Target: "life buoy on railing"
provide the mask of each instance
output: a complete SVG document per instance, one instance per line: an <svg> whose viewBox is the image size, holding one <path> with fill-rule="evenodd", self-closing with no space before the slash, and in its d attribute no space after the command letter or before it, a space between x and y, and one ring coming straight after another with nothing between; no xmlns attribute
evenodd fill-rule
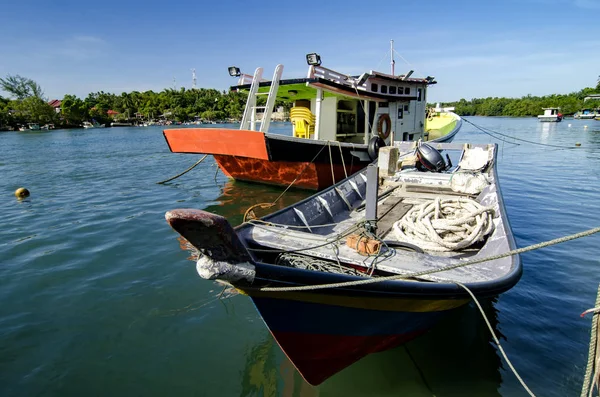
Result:
<svg viewBox="0 0 600 397"><path fill-rule="evenodd" d="M379 137L380 137L385 140L389 137L391 130L391 120L389 114L380 114L380 115L377 122L377 130ZM384 125L385 123L385 127L384 129Z"/></svg>

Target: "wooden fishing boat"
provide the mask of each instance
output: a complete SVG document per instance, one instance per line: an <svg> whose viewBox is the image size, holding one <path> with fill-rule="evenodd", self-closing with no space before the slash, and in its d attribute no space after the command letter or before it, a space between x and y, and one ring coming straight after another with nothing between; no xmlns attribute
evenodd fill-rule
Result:
<svg viewBox="0 0 600 397"><path fill-rule="evenodd" d="M469 263L507 252L516 248L506 215L495 169L497 145L441 143L434 146L406 142L382 149L379 155L379 176L375 164L306 199L263 218L248 221L234 229L225 218L200 210L179 208L166 213L167 222L189 242L197 256L197 271L204 278L229 284L251 298L277 343L308 382L316 385L365 356L400 345L428 331L448 312L470 302L470 297L462 284L478 298L493 297L513 287L522 275L519 256L508 256L475 264ZM359 282L328 288L322 285L343 282ZM299 287L300 290L278 290L279 287ZM442 149L447 156L445 161L436 149Z"/></svg>
<svg viewBox="0 0 600 397"><path fill-rule="evenodd" d="M230 75L239 77L238 84L230 90L247 93L248 97L239 129L223 128L189 128L164 130L164 135L171 151L177 153L195 153L212 154L223 173L232 178L240 180L286 186L292 183L297 187L320 190L362 169L375 158L378 147L398 141L417 141L450 142L459 130L462 122L459 116L444 108L427 109L427 87L436 83L434 77L412 78L412 71L399 75L370 71L358 76L351 76L323 67L318 54L308 54L307 59L309 66L307 78L282 79L283 65L277 65L272 81L262 79L263 68L257 68L253 76L240 73L239 68L230 67ZM293 103L290 113L291 129L288 135L269 133L275 99ZM266 101L258 96L266 95Z"/></svg>

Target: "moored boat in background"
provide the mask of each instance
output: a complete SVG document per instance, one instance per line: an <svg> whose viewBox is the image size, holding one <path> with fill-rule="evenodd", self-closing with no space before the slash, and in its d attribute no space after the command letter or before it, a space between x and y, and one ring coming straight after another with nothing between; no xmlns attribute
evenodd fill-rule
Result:
<svg viewBox="0 0 600 397"><path fill-rule="evenodd" d="M599 114L597 109L591 109L587 108L589 109L583 109L580 111L574 114L573 118L576 119L580 119L585 120L592 119L596 118Z"/></svg>
<svg viewBox="0 0 600 397"><path fill-rule="evenodd" d="M277 65L272 81L263 80L263 68L257 68L253 76L244 74L236 67L230 67L230 74L240 79L231 90L247 93L248 97L239 129L223 128L190 128L165 130L164 135L171 151L177 153L200 153L213 155L221 170L229 177L240 180L286 186L290 185L315 190L323 189L358 171L374 160L379 147L401 141L416 141L450 142L461 127L462 119L450 110L438 107L427 112L426 92L429 85L436 84L435 77L412 78L413 71L399 75L370 71L357 76L346 75L321 66L320 55L308 53L307 60L309 65L307 77L282 80L283 65ZM272 113L276 99L294 103L290 111L291 136L269 133Z"/></svg>
<svg viewBox="0 0 600 397"><path fill-rule="evenodd" d="M539 121L542 122L558 122L562 121L563 115L559 112L561 108L555 107L552 107L548 108L543 108L544 112L543 116L542 114L537 116Z"/></svg>
<svg viewBox="0 0 600 397"><path fill-rule="evenodd" d="M94 128L105 128L105 124L101 124L96 121L97 120L92 120L92 122L84 121L82 125L84 129L85 128L87 129Z"/></svg>
<svg viewBox="0 0 600 397"><path fill-rule="evenodd" d="M202 210L179 209L166 213L167 222L185 238L196 255L198 273L204 278L229 284L251 298L277 343L308 382L317 385L368 354L393 348L425 333L450 311L470 302L469 294L459 284L466 286L477 298L493 297L513 287L521 276L521 264L518 256L508 256L467 266L468 263L511 251L516 247L506 215L496 172L497 145L441 144L430 145L404 142L383 150L379 160L379 176L375 164L306 199L258 220L249 220L235 229L222 217ZM427 223L435 233L423 233L423 226ZM343 283L349 283L325 289L324 284ZM277 287L299 287L299 290L278 290ZM436 148L448 155L446 161ZM395 276L402 279L389 280L385 276Z"/></svg>

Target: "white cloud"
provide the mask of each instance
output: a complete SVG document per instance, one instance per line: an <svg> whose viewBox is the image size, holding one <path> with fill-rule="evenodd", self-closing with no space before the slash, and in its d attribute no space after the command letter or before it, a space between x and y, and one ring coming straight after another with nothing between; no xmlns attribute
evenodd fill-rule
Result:
<svg viewBox="0 0 600 397"><path fill-rule="evenodd" d="M106 44L106 41L98 37L82 35L83 36L74 36L71 40L71 41L76 42L85 43Z"/></svg>

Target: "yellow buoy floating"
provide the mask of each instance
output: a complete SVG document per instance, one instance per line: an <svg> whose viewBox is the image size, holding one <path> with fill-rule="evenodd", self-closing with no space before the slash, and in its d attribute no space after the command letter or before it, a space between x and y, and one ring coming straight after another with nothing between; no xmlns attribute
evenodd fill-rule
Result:
<svg viewBox="0 0 600 397"><path fill-rule="evenodd" d="M30 193L26 188L20 187L22 188L18 188L15 192L15 196L19 199L23 199L29 196L30 194Z"/></svg>
<svg viewBox="0 0 600 397"><path fill-rule="evenodd" d="M581 143L577 142L576 141L575 146L580 147L581 145Z"/></svg>

